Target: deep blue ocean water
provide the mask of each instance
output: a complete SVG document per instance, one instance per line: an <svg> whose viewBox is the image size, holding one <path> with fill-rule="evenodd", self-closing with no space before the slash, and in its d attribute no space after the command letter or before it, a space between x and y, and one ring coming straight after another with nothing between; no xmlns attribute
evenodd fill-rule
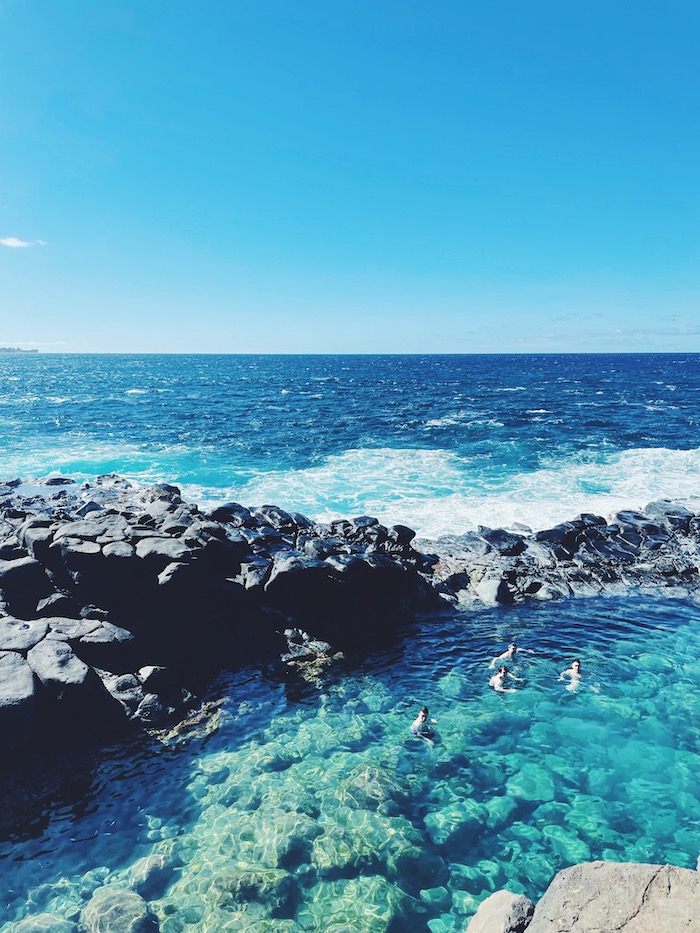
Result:
<svg viewBox="0 0 700 933"><path fill-rule="evenodd" d="M587 858L670 862L692 868L700 852L700 754L698 743L700 631L697 602L631 593L628 597L557 602L422 620L390 650L344 661L309 683L274 670L248 670L224 676L212 687L212 711L183 733L106 751L79 770L54 773L50 789L34 792L32 806L5 818L0 836L0 932L24 917L49 912L73 922L98 884L137 884L148 857L162 865L143 890L164 931L276 930L460 931L484 896L501 886L538 897L559 868ZM84 479L115 470L136 482L175 481L186 496L205 505L233 498L249 505L274 503L319 519L366 514L411 525L424 537L522 521L536 530L586 511L642 506L653 498L700 495L700 355L336 357L188 356L0 355L0 478L61 473ZM516 692L500 696L488 688L489 660L513 638L532 650L517 667ZM438 721L435 746L411 738L407 727L424 702ZM558 676L575 655L584 661L582 686L572 692Z"/></svg>
<svg viewBox="0 0 700 933"><path fill-rule="evenodd" d="M534 527L550 526L583 510L604 513L620 505L641 505L657 496L682 496L697 492L700 464L700 355L502 356L77 356L32 354L0 357L0 452L4 473L26 476L57 471L84 478L115 470L141 482L171 480L197 501L210 502L232 497L253 504L272 503L320 517L367 513L402 521L425 535L462 531L479 523L497 526L518 520Z"/></svg>

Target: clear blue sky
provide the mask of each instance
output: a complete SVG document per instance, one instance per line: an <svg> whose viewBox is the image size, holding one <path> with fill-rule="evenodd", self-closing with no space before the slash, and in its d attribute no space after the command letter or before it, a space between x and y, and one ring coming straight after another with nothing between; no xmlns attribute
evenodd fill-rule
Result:
<svg viewBox="0 0 700 933"><path fill-rule="evenodd" d="M634 3L491 0L400 0L0 0L0 343L51 351L286 352L700 351L700 8L696 2Z"/></svg>

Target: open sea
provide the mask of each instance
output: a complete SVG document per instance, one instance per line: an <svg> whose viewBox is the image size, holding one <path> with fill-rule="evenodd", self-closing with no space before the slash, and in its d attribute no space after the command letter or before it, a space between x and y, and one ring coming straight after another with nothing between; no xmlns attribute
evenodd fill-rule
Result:
<svg viewBox="0 0 700 933"><path fill-rule="evenodd" d="M219 931L460 933L485 896L502 887L538 899L558 869L595 858L695 865L700 853L700 602L631 593L627 596L563 601L423 618L403 631L391 649L344 659L316 680L262 667L223 674L212 686L205 712L184 730L103 750L72 766L58 763L19 794L0 779L0 933L12 933L25 918L51 913L59 933L77 931L80 912L97 886L131 886L143 894L164 933ZM248 505L275 504L321 521L364 514L409 525L425 538L521 522L536 531L585 512L641 507L653 499L700 496L700 355L374 356L101 356L0 354L0 479L61 473L81 480L116 471L136 483L171 482L204 507L232 499ZM515 667L515 692L499 695L489 688L489 661L514 639L529 651ZM423 703L437 721L435 745L413 738L407 729ZM582 658L583 679L575 691L558 677L575 656Z"/></svg>

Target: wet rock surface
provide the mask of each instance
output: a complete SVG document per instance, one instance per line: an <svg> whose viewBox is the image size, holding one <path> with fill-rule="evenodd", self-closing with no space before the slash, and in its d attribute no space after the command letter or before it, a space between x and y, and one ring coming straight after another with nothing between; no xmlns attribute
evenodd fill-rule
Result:
<svg viewBox="0 0 700 933"><path fill-rule="evenodd" d="M625 509L607 518L585 514L546 531L487 529L430 541L417 541L412 530L400 525L388 529L374 517L362 516L321 525L270 504L254 509L228 502L207 513L182 499L176 486L164 484L138 489L113 473L81 486L64 477L41 482L0 481L0 720L4 747L15 748L42 734L79 741L90 735L104 739L127 729L160 726L187 715L206 681L216 671L256 661L323 666L346 650L363 650L390 638L397 627L422 611L616 592L630 586L662 587L685 593L698 587L700 560L700 497L682 502L655 501L639 512Z"/></svg>

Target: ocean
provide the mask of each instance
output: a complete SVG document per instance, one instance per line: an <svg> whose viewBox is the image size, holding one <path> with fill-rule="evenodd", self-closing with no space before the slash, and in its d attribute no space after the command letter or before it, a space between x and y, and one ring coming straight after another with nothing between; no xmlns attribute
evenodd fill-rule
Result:
<svg viewBox="0 0 700 933"><path fill-rule="evenodd" d="M694 868L700 849L700 746L697 736L700 635L697 601L632 593L623 597L570 600L422 618L402 632L393 648L343 660L316 680L257 668L221 674L198 721L178 733L106 749L78 769L64 764L11 806L0 823L0 932L25 918L49 913L73 930L92 891L102 885L131 886L143 894L164 933L229 930L461 932L483 897L503 886L537 899L558 869L585 859L663 861ZM640 508L653 499L700 495L700 355L374 356L94 356L15 354L0 357L0 479L61 474L87 480L116 471L135 483L170 482L203 508L232 499L247 505L275 504L320 521L366 514L414 528L422 539L517 523L538 531L585 511L605 515L618 508ZM515 692L499 696L489 688L490 662L513 638L530 650L516 666ZM424 702L437 720L435 745L412 738L407 728ZM579 689L570 691L558 675L578 655L585 671Z"/></svg>

